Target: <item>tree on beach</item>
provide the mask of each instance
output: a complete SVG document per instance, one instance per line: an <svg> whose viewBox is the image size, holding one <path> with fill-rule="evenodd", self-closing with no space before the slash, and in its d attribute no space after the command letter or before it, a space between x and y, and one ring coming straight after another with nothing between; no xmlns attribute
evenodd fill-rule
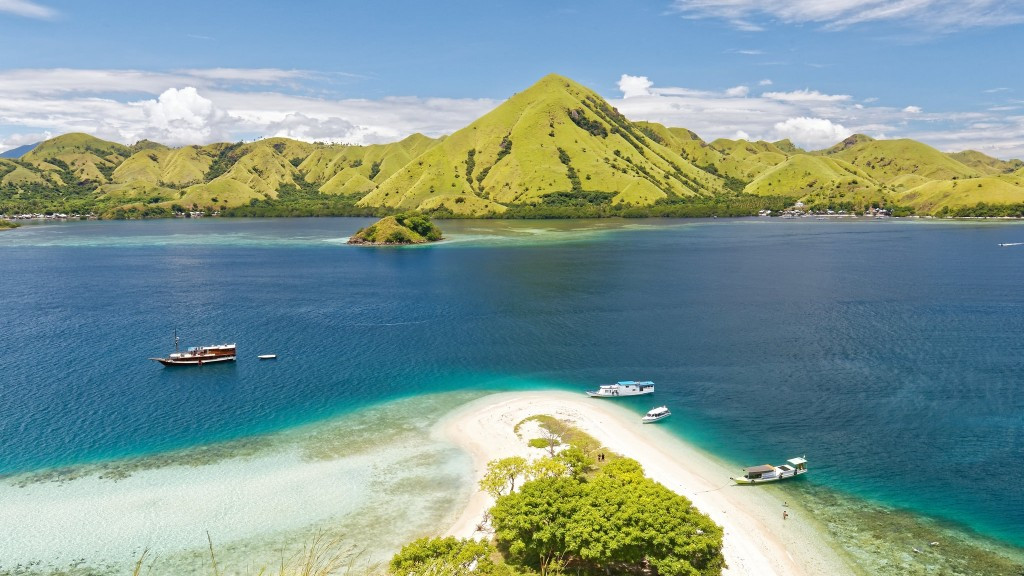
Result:
<svg viewBox="0 0 1024 576"><path fill-rule="evenodd" d="M452 576L456 575L491 576L513 576L518 574L512 567L492 560L495 550L489 542L469 539L457 539L453 537L445 538L421 538L406 545L390 561L389 572L397 576Z"/></svg>
<svg viewBox="0 0 1024 576"><path fill-rule="evenodd" d="M661 576L719 575L724 566L721 528L694 508L689 500L644 476L642 466L630 459L622 458L611 462L590 478L542 478L522 484L519 491L500 496L491 512L498 548L510 563L548 573L553 568L564 568L578 574L630 573L650 566Z"/></svg>
<svg viewBox="0 0 1024 576"><path fill-rule="evenodd" d="M530 465L524 457L514 456L491 461L487 465L487 471L479 483L480 488L496 499L502 495L507 488L509 493L514 492L517 479L529 471Z"/></svg>

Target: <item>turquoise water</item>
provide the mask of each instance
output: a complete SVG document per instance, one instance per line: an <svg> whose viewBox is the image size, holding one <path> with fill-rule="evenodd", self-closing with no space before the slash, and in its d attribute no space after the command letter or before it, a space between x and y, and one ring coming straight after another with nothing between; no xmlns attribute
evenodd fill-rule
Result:
<svg viewBox="0 0 1024 576"><path fill-rule="evenodd" d="M657 398L678 416L663 423L681 436L738 464L775 462L806 453L813 470L806 484L935 518L1021 548L1024 544L1024 487L1013 478L1024 451L1024 248L997 244L1024 241L1021 224L906 221L794 221L768 220L545 222L441 222L450 242L411 249L351 248L343 241L368 219L230 220L198 221L92 222L29 226L0 234L0 380L0 475L190 447L298 426L398 398L439 391L585 387L620 379L652 379L658 384ZM167 370L146 358L169 353L175 328L185 345L237 341L241 355L237 364ZM651 408L643 398L628 404L639 413ZM257 362L260 353L278 353L275 362Z"/></svg>

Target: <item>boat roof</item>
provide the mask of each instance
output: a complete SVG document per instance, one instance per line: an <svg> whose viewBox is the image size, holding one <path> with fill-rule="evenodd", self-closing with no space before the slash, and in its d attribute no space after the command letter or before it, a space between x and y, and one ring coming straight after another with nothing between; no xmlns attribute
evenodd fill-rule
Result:
<svg viewBox="0 0 1024 576"><path fill-rule="evenodd" d="M744 469L749 473L762 473L771 471L775 469L775 467L769 464L754 466L746 468Z"/></svg>
<svg viewBox="0 0 1024 576"><path fill-rule="evenodd" d="M794 465L794 466L802 464L804 464L807 462L805 458L801 457L798 457L787 460L788 463Z"/></svg>
<svg viewBox="0 0 1024 576"><path fill-rule="evenodd" d="M668 411L668 410L667 406L660 406L658 407L652 408L652 409L648 411L648 414L664 412Z"/></svg>
<svg viewBox="0 0 1024 576"><path fill-rule="evenodd" d="M616 384L621 385L653 385L653 381L620 381Z"/></svg>

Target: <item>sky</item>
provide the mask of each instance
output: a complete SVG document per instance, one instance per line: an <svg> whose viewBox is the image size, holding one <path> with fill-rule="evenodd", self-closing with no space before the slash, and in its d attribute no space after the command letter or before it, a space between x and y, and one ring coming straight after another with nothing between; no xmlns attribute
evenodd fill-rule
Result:
<svg viewBox="0 0 1024 576"><path fill-rule="evenodd" d="M689 128L708 141L718 138L788 139L808 150L826 148L857 132L876 138L914 138L947 152L974 149L1002 159L1024 158L1024 0L627 0L470 2L464 0L357 2L344 0L248 1L0 0L0 151L74 131L128 144L145 138L174 146L281 136L303 140L360 144L391 142L417 132L436 137L454 132L550 73L561 74L595 90L629 118Z"/></svg>

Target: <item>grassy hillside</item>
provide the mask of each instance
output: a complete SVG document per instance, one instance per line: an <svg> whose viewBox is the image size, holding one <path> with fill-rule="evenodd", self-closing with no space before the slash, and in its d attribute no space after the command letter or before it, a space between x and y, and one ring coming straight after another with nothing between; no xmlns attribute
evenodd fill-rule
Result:
<svg viewBox="0 0 1024 576"><path fill-rule="evenodd" d="M977 177L982 175L979 170L969 167L932 147L916 141L907 139L887 140L875 140L862 135L855 135L819 154L845 161L864 170L879 182L885 184L903 175L912 174L934 180L945 180Z"/></svg>
<svg viewBox="0 0 1024 576"><path fill-rule="evenodd" d="M456 214L471 215L502 212L511 205L556 206L567 203L647 206L659 201L697 196L712 197L725 191L722 181L681 158L678 153L661 144L660 138L626 119L592 91L561 76L549 75L527 90L516 95L491 112L419 155L360 201L360 205L424 210L440 206Z"/></svg>
<svg viewBox="0 0 1024 576"><path fill-rule="evenodd" d="M975 206L979 203L990 205L1011 205L1024 203L1024 178L1013 176L990 176L979 178L952 181L948 180L926 182L899 195L897 199L899 203L913 208L919 213L944 215L953 210Z"/></svg>
<svg viewBox="0 0 1024 576"><path fill-rule="evenodd" d="M1016 160L1004 161L973 150L947 154L951 158L984 174L990 175L1007 174L1012 173L1017 170L1024 168L1024 161Z"/></svg>
<svg viewBox="0 0 1024 576"><path fill-rule="evenodd" d="M763 208L782 209L799 199L813 208L858 209L872 205L897 206L924 214L945 214L968 209L978 213L1017 213L1024 176L1024 162L1000 160L972 150L949 154L912 140L877 140L857 134L823 151L805 152L786 140L775 142L719 139L709 143L688 129L649 122L631 122L591 90L559 75L549 75L461 130L439 140L416 134L395 143L364 146L314 144L283 138L171 148L145 139L129 147L76 133L44 141L18 159L0 159L0 212L94 212L106 217L158 217L196 210L242 216L379 215L413 209L440 215L483 217L692 216L752 214Z"/></svg>
<svg viewBox="0 0 1024 576"><path fill-rule="evenodd" d="M776 195L782 193L797 196L812 209L858 209L884 200L880 187L865 171L853 165L834 158L826 158L798 153L778 165L764 171L745 188L745 193L761 195Z"/></svg>

